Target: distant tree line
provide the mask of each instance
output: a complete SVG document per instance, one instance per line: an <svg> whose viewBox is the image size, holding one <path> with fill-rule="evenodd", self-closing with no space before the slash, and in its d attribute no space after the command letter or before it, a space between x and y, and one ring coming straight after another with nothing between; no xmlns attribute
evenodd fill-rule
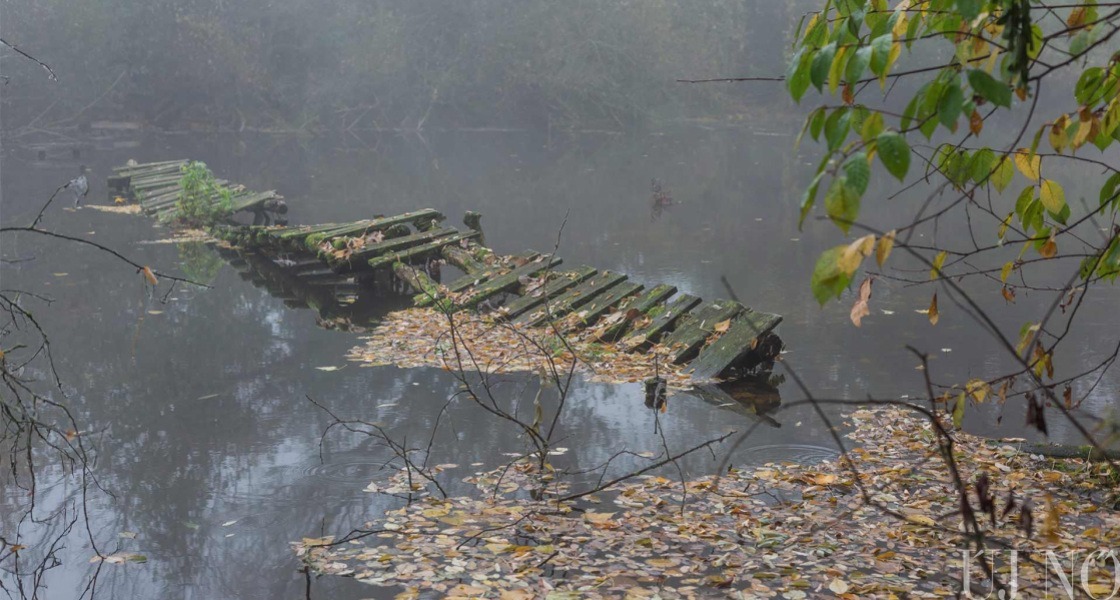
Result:
<svg viewBox="0 0 1120 600"><path fill-rule="evenodd" d="M70 119L83 108L83 121L97 115L136 118L161 127L313 129L452 127L623 127L681 114L702 115L742 103L742 91L728 86L691 86L675 83L677 78L773 72L773 65L752 65L752 56L781 57L780 44L796 22L796 9L781 3L758 5L728 1L644 0L640 2L553 2L546 0L404 0L323 2L303 0L275 3L210 0L95 0L79 3L45 0L5 8L4 36L56 67L69 92L40 124ZM29 65L18 65L28 72L17 94L5 94L5 129L28 122L59 96ZM86 105L104 94L93 108Z"/></svg>

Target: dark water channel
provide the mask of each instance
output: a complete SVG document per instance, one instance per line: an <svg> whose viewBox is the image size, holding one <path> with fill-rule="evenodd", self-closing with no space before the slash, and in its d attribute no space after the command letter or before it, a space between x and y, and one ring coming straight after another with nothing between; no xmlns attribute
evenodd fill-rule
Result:
<svg viewBox="0 0 1120 600"><path fill-rule="evenodd" d="M104 254L26 239L4 243L4 258L36 256L33 261L3 266L3 288L39 289L55 302L37 311L51 335L60 374L97 453L96 473L114 497L98 496L92 505L91 531L112 548L120 531L137 533L123 547L146 554L148 563L108 567L99 582L105 598L298 598L306 592L288 543L302 537L346 532L392 505L363 491L388 455L365 439L339 432L320 445L320 435L330 418L304 398L309 395L341 415L379 422L399 437L423 438L457 385L451 374L432 369L362 368L343 359L359 335L320 327L314 311L289 307L204 250L143 243L166 235L147 218L52 208L44 225L113 246L143 262L209 279L214 289L177 288L164 304L147 294L138 275ZM856 399L916 394L923 384L915 358L902 349L908 343L931 353L937 380L957 381L994 374L1007 364L971 322L947 307L937 328L915 311L928 306L928 292L880 283L862 329L848 322L848 302L819 307L809 292L808 277L819 251L839 240L832 225L812 222L799 232L796 205L817 155L793 151L794 123L775 123L770 127L554 138L518 133L432 133L427 138L365 135L330 138L198 135L74 141L81 158L61 149L40 161L29 148L5 146L1 162L4 224L27 222L54 188L74 175L81 161L93 167L91 202L104 202L108 169L130 158L153 160L188 157L204 160L221 176L256 189L277 189L288 198L293 222L349 220L431 206L457 221L466 209L482 211L489 244L501 252L551 248L566 216L559 249L566 262L620 270L641 283L666 282L703 297L724 297L723 275L746 304L786 316L779 332L790 350L784 357L818 397ZM571 467L589 468L622 449L658 452L661 444L639 385L577 384L562 429ZM437 461L463 465L455 480L525 446L504 424L464 404L453 408L436 444ZM735 464L831 457L829 434L810 410L776 411L732 459ZM660 421L675 450L756 422L757 418L690 393L675 394ZM49 597L69 598L89 571L90 549L75 535L52 576ZM1021 436L1022 412L1011 405L1002 412L974 413L967 424L973 432ZM376 598L386 592L346 580L314 581L313 598ZM1115 328L1116 294L1089 299L1079 329ZM1120 383L1113 374L1088 393L1084 410L1102 414L1114 401ZM1095 363L1106 350L1087 345L1058 363L1059 376ZM650 217L650 182L661 179L677 203L657 219ZM788 379L764 399L771 404L805 398ZM694 475L711 471L718 462L707 455L694 457L685 465ZM511 376L503 393L528 397L525 377ZM57 502L74 491L61 485L47 496ZM1013 308L1000 312L1011 323L1028 315ZM1070 438L1067 426L1052 420L1058 438ZM18 498L5 490L5 514Z"/></svg>

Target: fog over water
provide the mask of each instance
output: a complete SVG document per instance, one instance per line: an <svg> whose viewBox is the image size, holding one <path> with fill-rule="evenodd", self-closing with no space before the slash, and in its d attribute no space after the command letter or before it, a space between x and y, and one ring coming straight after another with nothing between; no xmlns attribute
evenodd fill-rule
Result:
<svg viewBox="0 0 1120 600"><path fill-rule="evenodd" d="M951 302L944 302L939 326L928 324L929 291L880 278L862 328L849 323L850 296L821 308L810 294L809 277L818 254L842 240L833 224L811 217L799 230L797 206L822 151L813 143L794 145L806 108L790 103L780 83L685 84L677 78L783 74L790 38L806 3L653 1L637 3L513 1L259 2L0 2L0 34L51 66L59 81L6 49L0 60L0 217L5 225L29 223L53 190L91 166L89 203L106 203L110 168L126 162L190 158L205 161L219 177L284 194L293 223L334 222L433 207L456 224L467 209L481 212L489 246L502 253L549 249L558 239L565 264L616 270L647 286L663 282L705 298L727 297L723 276L746 305L785 316L778 330L789 352L782 358L819 398L898 397L923 393L923 376L906 344L930 353L935 379L949 382L995 374L1011 365L991 340ZM377 421L400 437L425 438L458 382L438 369L367 368L344 361L360 334L323 328L315 310L293 308L203 247L145 243L168 235L149 218L64 208L65 201L47 211L43 226L115 248L144 263L206 279L213 289L178 286L166 299L148 294L134 270L102 253L31 238L3 238L2 288L39 290L54 301L35 310L48 333L68 402L97 452L94 471L107 491L91 504L89 528L101 543L144 553L149 562L107 568L98 582L104 598L303 598L306 582L288 544L302 537L344 533L398 504L361 490L385 473L386 449L340 431L319 442L330 417L306 400L308 395L342 416ZM577 382L561 427L568 466L587 469L621 450L660 451L641 386ZM463 403L453 406L437 436L435 462L457 462L456 480L526 446L504 423ZM737 465L831 457L832 438L810 409L774 411L731 459ZM680 392L659 419L671 448L683 448L760 420L740 407L714 404L696 392ZM48 598L70 598L90 572L88 540L75 531L50 579ZM966 429L988 435L1028 436L1021 406L970 412ZM1088 298L1072 336L1115 327L1116 289ZM1023 297L1011 307L991 293L981 299L1000 324L1015 330L1046 297ZM1076 388L1085 414L1105 414L1114 404L1120 381L1112 372L1093 387ZM387 593L346 579L314 580L312 598L366 598ZM1093 367L1110 350L1086 345L1056 360L1057 378ZM896 222L913 213L918 192L877 204L872 224ZM755 395L765 407L806 397L789 378ZM499 392L531 407L534 377L507 375ZM650 213L650 183L662 181L675 204L656 219ZM21 491L0 481L0 528L22 500ZM692 475L710 474L719 458L696 454L684 464ZM71 482L50 487L45 502L59 505L77 494ZM897 183L876 175L866 197L885 197ZM965 234L944 227L923 232L945 243ZM1054 420L1052 439L1077 441L1067 424ZM1091 194L1070 183L1068 197ZM370 308L375 317L396 305ZM634 465L620 460L612 473Z"/></svg>

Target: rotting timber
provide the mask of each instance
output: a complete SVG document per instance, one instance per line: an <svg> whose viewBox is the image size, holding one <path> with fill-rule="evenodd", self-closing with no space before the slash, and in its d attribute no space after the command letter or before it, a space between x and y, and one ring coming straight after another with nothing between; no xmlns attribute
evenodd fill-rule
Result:
<svg viewBox="0 0 1120 600"><path fill-rule="evenodd" d="M672 363L683 366L694 381L703 382L769 368L783 347L774 330L783 317L758 311L731 300L704 301L665 284L648 287L628 280L627 275L586 266L562 268L562 258L534 250L502 257L484 245L480 214L467 212L464 230L442 224L447 218L437 210L426 209L350 222L309 225L263 224L287 212L287 206L276 192L255 193L234 185L234 212L253 212L256 225L239 224L232 219L210 225L210 233L230 245L222 254L233 263L254 265L252 281L270 281L300 305L335 311L348 300L337 297L337 289L357 290L405 284L413 291L412 305L448 311L490 309L496 316L525 327L553 327L557 333L586 332L601 342L615 342L628 351L643 352L657 346ZM137 200L146 214L174 219L180 169L189 162L183 160L121 166L109 181L110 192ZM447 283L441 282L440 265L447 262L465 274ZM318 287L332 290L327 294L306 293Z"/></svg>

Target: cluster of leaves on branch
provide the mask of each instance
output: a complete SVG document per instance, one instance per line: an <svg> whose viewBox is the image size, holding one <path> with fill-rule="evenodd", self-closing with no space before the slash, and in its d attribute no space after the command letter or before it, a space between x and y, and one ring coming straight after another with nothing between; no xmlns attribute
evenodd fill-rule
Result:
<svg viewBox="0 0 1120 600"><path fill-rule="evenodd" d="M811 211L825 182L824 211L846 233L857 221L875 157L901 182L910 171L913 135L918 134L931 141L940 127L953 135L965 124L964 140L940 144L927 160L929 171L939 172L953 188L969 195L987 185L1002 193L1012 182L1015 166L1028 181L1009 214L992 213L1001 242L1017 216L1018 234L1046 258L1056 254L1055 238L1070 226L1071 211L1060 182L1043 176L1043 169L1051 164L1058 173L1057 154L1075 153L1088 143L1103 151L1120 138L1120 53L1098 60L1091 51L1113 36L1118 10L1101 16L1094 0L1064 9L1066 17L1058 30L1044 34L1042 22L1030 22L1033 12L1046 7L1018 0L939 0L905 1L890 9L886 0L829 0L799 31L797 52L790 61L787 84L793 99L800 101L810 86L841 99L839 106L822 106L809 113L804 132L828 148L801 203L802 221ZM1075 105L1037 129L1032 141L1020 148L967 147L965 141L981 139L985 121L998 109L1016 109L1015 98L1026 105L1043 76L1064 66L1084 66L1072 92ZM826 251L813 278L813 291L821 303L845 290L860 262L842 259L856 254L869 255L866 242ZM861 104L859 94L876 81L885 92L893 79L909 75L928 77L899 114ZM953 52L942 65L900 71L896 67L904 48L915 55L925 40L951 43ZM1085 259L1083 276L1115 278L1120 269L1120 246L1113 241L1099 257ZM1116 211L1120 173L1114 172L1101 186L1099 212ZM1057 63L1039 60L1045 47L1066 59ZM1046 153L1038 147L1045 133L1054 153Z"/></svg>
<svg viewBox="0 0 1120 600"><path fill-rule="evenodd" d="M957 284L967 277L980 277L998 286L1005 301L1014 302L1018 289L1058 291L1063 314L1096 281L1114 282L1120 271L1120 228L1115 217L1120 204L1120 172L1105 154L1120 141L1120 53L1111 42L1120 28L1120 8L1092 0L1054 5L1038 0L826 0L821 10L803 17L785 78L791 97L799 103L812 88L833 100L809 112L802 133L823 144L825 152L801 201L802 223L822 197L824 213L847 235L854 228L866 235L822 252L811 276L812 293L822 305L843 294L866 259L874 253L880 269L897 247L930 269L928 281L939 281L962 299L966 293ZM885 231L862 224L875 159L901 184L911 180L899 193L924 185L931 191L909 220ZM1014 350L1036 383L1053 377L1052 350L1066 335L1046 330L1058 301L1040 321L1025 324ZM936 241L925 246L910 242L914 233L947 217L965 225L973 243L961 249ZM1029 282L1025 270L1062 259L1075 261L1067 283L1036 283L1056 272L1043 266ZM1044 81L1062 90L1056 114L1044 113L1039 101ZM864 281L851 314L854 324L866 315L871 281ZM936 293L927 312L933 325L939 319ZM999 112L1010 114L998 126L984 127ZM1095 197L1083 200L1079 192L1089 184ZM1046 386L1046 399L1057 404L1052 383ZM1010 351L1016 337L998 333ZM953 410L958 423L966 392ZM1004 247L1022 247L1011 261ZM1002 397L1012 377L1002 378ZM982 265L981 256L994 260L990 267ZM1081 173L1100 173L1099 180Z"/></svg>

